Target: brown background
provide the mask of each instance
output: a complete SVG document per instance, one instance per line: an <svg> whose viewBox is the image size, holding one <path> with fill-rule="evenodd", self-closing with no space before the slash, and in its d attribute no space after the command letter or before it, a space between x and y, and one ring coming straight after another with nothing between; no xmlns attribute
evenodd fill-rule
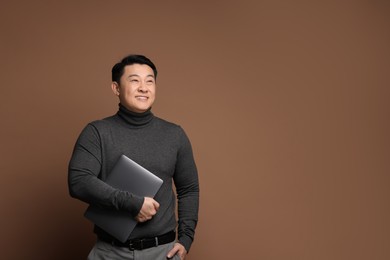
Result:
<svg viewBox="0 0 390 260"><path fill-rule="evenodd" d="M146 3L129 1L2 1L0 13L1 40L0 44L1 178L1 259L85 259L94 241L92 226L82 215L86 205L69 197L67 190L67 165L75 140L86 123L115 113L118 102L109 89L111 66L128 53L142 53L154 60L159 69L158 98L153 110L156 115L182 125L191 138L200 174L201 188L201 208L196 240L187 259L390 259L390 147L389 130L390 7L387 1L217 1L158 1Z"/></svg>

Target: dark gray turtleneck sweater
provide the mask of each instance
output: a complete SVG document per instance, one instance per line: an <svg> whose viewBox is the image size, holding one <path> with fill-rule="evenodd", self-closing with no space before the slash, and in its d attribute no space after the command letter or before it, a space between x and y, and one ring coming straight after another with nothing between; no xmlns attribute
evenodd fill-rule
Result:
<svg viewBox="0 0 390 260"><path fill-rule="evenodd" d="M128 192L115 189L104 182L118 159L123 154L132 159L165 181L154 199L161 204L158 212L151 220L144 223L139 223L129 237L131 239L157 236L175 229L176 225L175 210L176 200L172 185L173 179L176 189L178 204L178 240L189 251L193 239L198 217L199 189L197 171L193 156L191 145L186 135L180 126L168 122L154 116L150 110L141 114L134 113L119 104L119 110L116 115L90 123L84 129L77 140L69 166L68 183L71 196L90 204L94 204L103 207L129 212L129 218L135 217L141 209L144 199ZM95 226L95 232L99 235L109 236L106 232Z"/></svg>

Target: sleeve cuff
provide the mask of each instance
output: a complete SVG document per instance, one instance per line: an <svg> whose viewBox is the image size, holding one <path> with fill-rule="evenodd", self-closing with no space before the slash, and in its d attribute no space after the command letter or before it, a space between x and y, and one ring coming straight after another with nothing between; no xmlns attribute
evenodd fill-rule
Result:
<svg viewBox="0 0 390 260"><path fill-rule="evenodd" d="M123 206L124 210L128 211L134 217L136 217L140 211L144 202L144 197L140 197L132 194L128 194L127 199L123 202Z"/></svg>
<svg viewBox="0 0 390 260"><path fill-rule="evenodd" d="M187 251L187 253L189 252L193 241L190 237L184 236L178 238L178 242L184 246Z"/></svg>

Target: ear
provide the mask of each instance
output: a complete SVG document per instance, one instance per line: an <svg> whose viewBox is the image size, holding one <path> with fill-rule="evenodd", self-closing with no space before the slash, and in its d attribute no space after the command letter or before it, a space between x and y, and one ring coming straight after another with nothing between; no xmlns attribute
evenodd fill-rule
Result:
<svg viewBox="0 0 390 260"><path fill-rule="evenodd" d="M111 83L111 88L113 92L116 96L119 96L120 94L120 88L117 82L116 83L115 81Z"/></svg>

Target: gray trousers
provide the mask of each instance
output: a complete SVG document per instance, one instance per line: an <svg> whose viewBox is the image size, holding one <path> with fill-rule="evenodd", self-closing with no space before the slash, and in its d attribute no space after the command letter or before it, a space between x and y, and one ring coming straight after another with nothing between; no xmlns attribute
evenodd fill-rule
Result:
<svg viewBox="0 0 390 260"><path fill-rule="evenodd" d="M166 244L142 250L137 250L131 251L125 247L117 247L98 239L96 243L90 252L87 259L90 260L143 260L167 260L167 256L168 252L172 249L176 241ZM180 256L176 255L170 259L176 260L180 260Z"/></svg>

